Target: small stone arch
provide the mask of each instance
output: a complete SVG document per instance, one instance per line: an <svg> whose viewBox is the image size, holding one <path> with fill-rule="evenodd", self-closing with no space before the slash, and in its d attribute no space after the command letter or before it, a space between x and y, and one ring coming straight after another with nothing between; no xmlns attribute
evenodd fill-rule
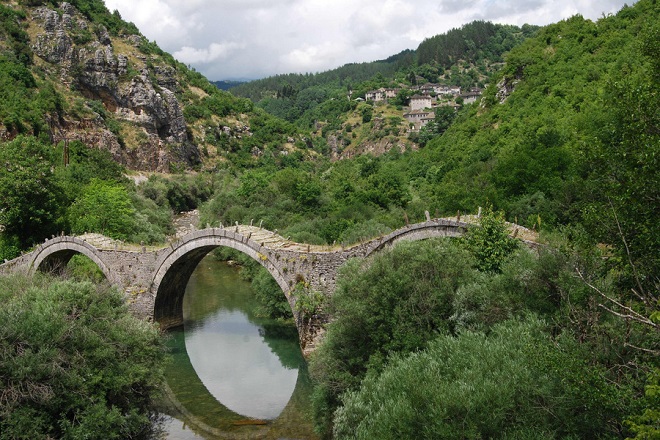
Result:
<svg viewBox="0 0 660 440"><path fill-rule="evenodd" d="M363 256L367 257L402 240L414 241L439 237L458 237L463 235L467 230L470 225L466 223L449 220L439 219L434 220L407 226L394 231L387 235L370 243L370 245Z"/></svg>
<svg viewBox="0 0 660 440"><path fill-rule="evenodd" d="M294 303L289 294L288 279L280 271L277 266L266 253L261 252L261 246L248 238L225 229L205 229L185 236L178 242L170 247L170 251L166 253L157 261L151 285L151 292L155 297L153 319L164 329L174 327L182 324L182 311L183 298L187 284L193 272L203 258L214 249L220 247L229 247L249 256L266 268L282 290L295 315Z"/></svg>
<svg viewBox="0 0 660 440"><path fill-rule="evenodd" d="M79 254L86 256L96 264L110 283L114 285L118 285L115 275L109 268L101 256L101 253L93 246L85 241L74 237L64 236L52 239L37 247L28 266L28 273L31 275L38 271L49 272L60 270L65 267L74 255Z"/></svg>

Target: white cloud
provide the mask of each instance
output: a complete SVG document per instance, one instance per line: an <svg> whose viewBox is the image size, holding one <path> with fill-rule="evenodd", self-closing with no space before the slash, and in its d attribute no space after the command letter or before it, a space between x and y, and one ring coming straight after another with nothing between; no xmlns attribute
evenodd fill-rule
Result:
<svg viewBox="0 0 660 440"><path fill-rule="evenodd" d="M378 6L368 3L361 6L351 15L348 22L351 41L355 47L379 45L399 36L402 30L404 30L412 24L411 22L417 19L415 7L411 4L400 0L387 0Z"/></svg>
<svg viewBox="0 0 660 440"><path fill-rule="evenodd" d="M578 13L589 19L598 19L601 15L618 11L628 0L343 0L152 0L105 0L109 10L118 9L124 19L134 22L145 36L182 61L191 64L212 80L239 78L257 78L280 73L324 71L351 62L361 62L382 59L406 49L415 49L422 40L458 27L477 19L519 25L526 23L541 25L559 21Z"/></svg>
<svg viewBox="0 0 660 440"><path fill-rule="evenodd" d="M174 57L183 63L196 64L207 64L218 60L225 59L233 52L244 46L237 43L229 42L227 43L211 43L207 48L199 49L187 46L182 47L181 49L173 53Z"/></svg>
<svg viewBox="0 0 660 440"><path fill-rule="evenodd" d="M300 72L314 72L319 71L326 67L327 63L340 60L345 52L345 47L339 44L327 43L319 45L305 45L300 48L296 48L281 58L282 66L286 68L291 72L297 71Z"/></svg>

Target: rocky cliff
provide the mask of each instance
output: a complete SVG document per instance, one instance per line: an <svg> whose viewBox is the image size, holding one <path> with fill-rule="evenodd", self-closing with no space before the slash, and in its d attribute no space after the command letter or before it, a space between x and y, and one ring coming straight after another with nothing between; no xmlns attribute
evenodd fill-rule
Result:
<svg viewBox="0 0 660 440"><path fill-rule="evenodd" d="M42 70L47 78L58 83L58 92L65 96L68 104L66 112L49 121L53 142L79 140L90 146L109 150L117 161L133 169L168 172L173 167L189 167L200 163L200 154L187 129L179 96L189 87L184 84L173 60L146 53L144 46L150 43L140 34L111 36L104 26L91 21L70 4L62 2L57 9L47 6L28 9L28 32L34 56L34 65Z"/></svg>

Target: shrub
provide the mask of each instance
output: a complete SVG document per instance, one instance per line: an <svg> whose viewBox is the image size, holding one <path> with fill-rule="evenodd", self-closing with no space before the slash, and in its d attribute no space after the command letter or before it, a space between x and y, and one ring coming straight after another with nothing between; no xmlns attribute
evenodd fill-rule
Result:
<svg viewBox="0 0 660 440"><path fill-rule="evenodd" d="M368 372L377 372L383 367L388 356L396 352L408 353L425 347L428 341L451 330L449 320L452 313L452 301L458 286L473 279L476 272L472 267L473 261L468 252L460 248L448 240L429 240L421 242L404 242L368 260L350 259L340 272L336 290L330 301L328 312L337 319L328 324L324 342L311 359L310 370L318 384L314 406L317 427L322 431L329 431L332 411L338 403L338 396L347 389L355 389Z"/></svg>
<svg viewBox="0 0 660 440"><path fill-rule="evenodd" d="M85 186L81 194L71 206L68 213L72 231L76 233L95 232L102 233L112 238L125 240L135 229L135 209L128 193L123 186L95 179L89 183Z"/></svg>
<svg viewBox="0 0 660 440"><path fill-rule="evenodd" d="M131 316L125 307L123 295L113 289L95 286L88 282L57 281L41 276L31 279L19 276L0 278L0 296L3 306L0 310L0 379L3 397L0 401L0 439L73 438L106 439L147 438L152 426L154 398L162 382L165 353L159 333L154 326Z"/></svg>
<svg viewBox="0 0 660 440"><path fill-rule="evenodd" d="M479 219L479 227L472 227L463 238L463 243L475 256L477 260L477 269L489 272L500 272L501 266L505 260L518 246L518 242L509 237L505 222L503 213L494 213L490 207L485 209L485 211Z"/></svg>
<svg viewBox="0 0 660 440"><path fill-rule="evenodd" d="M604 379L604 371L581 360L581 353L573 349L571 338L560 338L554 342L543 330L543 323L531 317L521 322L509 321L494 327L491 334L465 332L456 337L445 335L433 341L427 350L406 356L397 356L379 376L371 375L364 380L360 389L346 393L342 399L344 405L335 414L335 439L342 439L494 439L618 438L618 427L612 420L630 398L628 391Z"/></svg>

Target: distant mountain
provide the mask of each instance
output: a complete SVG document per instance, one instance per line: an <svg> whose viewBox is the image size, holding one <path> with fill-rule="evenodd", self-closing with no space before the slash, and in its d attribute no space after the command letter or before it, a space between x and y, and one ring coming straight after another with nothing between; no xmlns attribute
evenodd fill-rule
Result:
<svg viewBox="0 0 660 440"><path fill-rule="evenodd" d="M250 81L222 80L220 81L214 81L212 82L218 89L227 91L233 88L241 85L244 84Z"/></svg>

